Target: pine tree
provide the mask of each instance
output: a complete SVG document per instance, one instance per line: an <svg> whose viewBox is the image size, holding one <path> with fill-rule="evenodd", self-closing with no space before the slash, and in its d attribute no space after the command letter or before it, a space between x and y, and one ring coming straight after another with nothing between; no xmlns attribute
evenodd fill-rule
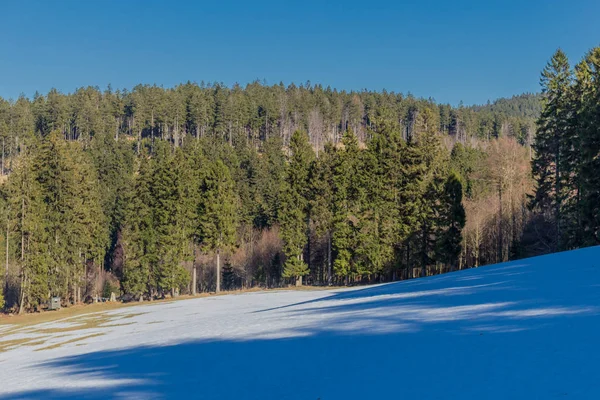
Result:
<svg viewBox="0 0 600 400"><path fill-rule="evenodd" d="M569 173L560 169L566 164L563 157L568 146L570 129L569 130L570 113L569 100L571 80L571 73L568 60L563 51L558 49L543 71L541 81L544 105L541 115L537 122L537 132L534 144L535 155L532 161L532 172L537 184L532 204L543 210L553 210L551 217L554 222L555 230L554 234L555 240L554 249L559 250L563 248L561 227L564 223L563 214L565 191L562 185L564 175Z"/></svg>
<svg viewBox="0 0 600 400"><path fill-rule="evenodd" d="M281 208L281 188L283 187L285 176L285 168L286 162L285 155L282 150L283 144L282 139L276 136L268 139L264 142L262 156L260 159L260 167L259 178L262 198L261 201L261 219L264 219L264 226L270 227L279 221L279 216Z"/></svg>
<svg viewBox="0 0 600 400"><path fill-rule="evenodd" d="M578 111L578 126L581 130L581 170L580 174L581 194L581 202L580 207L583 232L585 244L600 244L600 176L598 172L600 168L600 91L598 87L600 83L600 48L595 48L586 56L585 64L580 67L577 72L578 83L577 87L582 93L583 97L580 101L582 107Z"/></svg>
<svg viewBox="0 0 600 400"><path fill-rule="evenodd" d="M314 159L314 153L309 143L307 134L297 130L292 136L290 143L290 160L287 168L286 177L282 191L282 208L280 217L282 238L284 242L284 250L286 257L283 276L287 278L295 278L297 285L302 285L302 277L310 272L303 258L304 247L307 245L309 200L309 184L308 180L310 167Z"/></svg>
<svg viewBox="0 0 600 400"><path fill-rule="evenodd" d="M127 205L126 200L130 196L129 192L133 186L134 151L127 142L115 140L113 132L94 135L88 151L93 161L97 174L103 212L107 219L109 242L105 263L105 267L111 267L111 258L117 245L118 234L125 216Z"/></svg>
<svg viewBox="0 0 600 400"><path fill-rule="evenodd" d="M343 148L339 152L334 171L334 223L333 246L335 255L334 268L335 274L339 277L344 277L347 283L351 274L356 272L355 263L357 239L359 228L359 222L360 206L367 194L362 186L360 156L360 150L357 139L351 131L346 131L342 139Z"/></svg>
<svg viewBox="0 0 600 400"><path fill-rule="evenodd" d="M57 272L50 275L50 287L52 294L72 299L74 303L81 301L81 288L84 284L88 262L101 262L108 242L105 217L101 206L97 175L88 156L83 150L81 143L64 141L60 132L54 131L42 140L39 151L35 159L35 166L46 208L45 218L51 239L48 244L48 250L51 261L50 269Z"/></svg>
<svg viewBox="0 0 600 400"><path fill-rule="evenodd" d="M408 206L406 196L408 188L404 179L409 165L404 157L406 149L406 144L402 139L400 129L394 121L377 119L378 132L374 132L368 148L373 165L367 169L373 172L367 175L366 183L369 187L368 201L376 212L377 222L376 226L378 238L381 248L381 260L384 266L389 266L392 273L392 279L396 277L397 269L401 262L400 251L401 246L411 230L401 212Z"/></svg>
<svg viewBox="0 0 600 400"><path fill-rule="evenodd" d="M176 159L171 153L170 148L166 142L162 141L156 144L156 152L154 158L153 176L151 188L153 221L156 234L156 256L153 273L159 295L163 295L169 291L173 297L177 294L178 289L187 285L189 278L182 264L186 257L185 254L191 240L192 231L187 228L189 222L185 219L189 214L189 206L184 198L185 194L184 187L185 177L182 172L188 169L183 165L177 165L183 163L181 156ZM181 154L179 149L177 154Z"/></svg>
<svg viewBox="0 0 600 400"><path fill-rule="evenodd" d="M45 218L47 213L43 195L42 188L37 179L37 172L35 166L35 158L38 150L37 143L32 143L20 156L16 169L11 175L6 187L8 199L8 230L12 239L12 248L16 250L13 255L20 268L20 278L19 313L26 309L37 309L48 300L51 289L49 285L52 264L48 252L48 228Z"/></svg>
<svg viewBox="0 0 600 400"><path fill-rule="evenodd" d="M421 268L421 276L426 276L428 268L436 261L433 257L435 248L436 234L439 228L438 224L440 207L440 201L443 192L444 180L443 172L446 167L448 161L442 151L440 140L434 128L430 124L427 129L417 132L414 138L414 149L421 164L416 170L423 175L412 177L416 182L420 183L420 187L416 188L417 199L414 214L416 221L416 228L414 238L417 258Z"/></svg>
<svg viewBox="0 0 600 400"><path fill-rule="evenodd" d="M463 190L461 181L459 177L455 172L451 172L444 185L443 200L442 200L439 224L440 231L437 238L438 240L437 248L438 260L444 263L449 264L451 269L455 268L461 251L462 233L466 220L465 211L462 204Z"/></svg>
<svg viewBox="0 0 600 400"><path fill-rule="evenodd" d="M133 183L133 187L127 199L123 227L121 233L121 241L124 251L124 259L121 280L123 292L138 298L145 293L153 295L155 284L151 274L151 266L155 261L155 234L152 210L152 196L151 192L152 172L151 160L144 153L138 160L137 170Z"/></svg>
<svg viewBox="0 0 600 400"><path fill-rule="evenodd" d="M584 244L583 221L582 185L585 175L582 171L584 161L583 157L589 149L584 141L586 137L586 133L591 127L588 120L587 109L592 92L591 81L591 71L589 61L585 59L575 66L574 76L575 81L571 89L569 99L570 119L568 119L563 149L561 172L562 170L561 185L564 191L563 206L563 213L562 240L563 248L568 249L576 248Z"/></svg>
<svg viewBox="0 0 600 400"><path fill-rule="evenodd" d="M334 172L336 159L337 155L334 147L331 143L327 143L321 153L319 158L313 163L309 174L310 190L310 219L315 228L315 233L318 238L325 238L327 244L326 261L324 270L327 277L326 282L331 285L333 276L332 240L334 225L334 211L333 207L334 197Z"/></svg>
<svg viewBox="0 0 600 400"><path fill-rule="evenodd" d="M206 250L216 252L216 291L221 292L221 273L220 258L221 252L233 247L235 243L238 220L238 207L239 201L234 190L234 183L227 167L220 159L209 166L201 188L203 198L199 210L199 236Z"/></svg>

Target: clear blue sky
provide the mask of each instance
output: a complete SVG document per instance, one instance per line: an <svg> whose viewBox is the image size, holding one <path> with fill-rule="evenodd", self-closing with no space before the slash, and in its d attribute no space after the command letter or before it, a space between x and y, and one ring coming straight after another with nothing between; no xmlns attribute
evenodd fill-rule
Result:
<svg viewBox="0 0 600 400"><path fill-rule="evenodd" d="M139 82L169 86L188 80L244 84L257 78L271 83L312 82L343 89L393 90L455 104L462 100L468 105L528 91L538 91L539 72L557 47L562 47L573 61L578 61L590 47L600 44L600 1L500 0L360 1L270 1L238 2L222 0L210 1L140 1L124 0L38 1L0 0L0 97L15 98L21 93L31 97L37 90L44 93L53 87L69 93L78 87L90 85L104 87L110 83L116 88L130 88Z"/></svg>

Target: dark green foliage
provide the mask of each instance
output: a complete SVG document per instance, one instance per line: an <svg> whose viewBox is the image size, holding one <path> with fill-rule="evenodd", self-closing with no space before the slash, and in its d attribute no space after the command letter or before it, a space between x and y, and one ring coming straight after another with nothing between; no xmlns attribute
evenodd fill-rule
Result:
<svg viewBox="0 0 600 400"><path fill-rule="evenodd" d="M600 243L600 195L600 180L598 172L600 168L600 106L600 92L597 87L600 80L600 48L593 48L573 70L570 69L567 58L561 50L557 51L542 73L543 109L538 122L538 130L534 146L535 154L532 164L533 173L537 183L535 194L532 200L532 206L536 207L544 221L540 223L553 223L553 244L555 249L566 249Z"/></svg>
<svg viewBox="0 0 600 400"><path fill-rule="evenodd" d="M335 257L333 266L336 275L347 278L355 268L355 252L359 227L359 217L360 205L366 194L362 185L365 181L361 179L362 171L360 167L360 152L357 139L351 131L347 131L342 140L343 147L339 152L334 172L334 222L333 245Z"/></svg>
<svg viewBox="0 0 600 400"><path fill-rule="evenodd" d="M256 225L269 227L274 225L279 219L279 215L281 208L281 189L284 183L286 159L282 149L284 145L280 137L273 137L266 140L263 146L263 151L259 163L259 182L263 183L260 189L260 195L261 197L259 219Z"/></svg>
<svg viewBox="0 0 600 400"><path fill-rule="evenodd" d="M303 131L297 131L291 136L290 147L290 158L286 170L286 175L281 193L282 206L280 215L281 233L284 244L284 251L287 258L284 267L283 276L289 278L293 277L299 279L309 272L307 264L303 260L304 248L307 242L309 215L309 195L310 191L309 180L309 174L314 158L314 153L308 141L308 136Z"/></svg>
<svg viewBox="0 0 600 400"><path fill-rule="evenodd" d="M133 187L127 200L121 244L124 250L124 257L121 275L123 292L137 296L149 291L154 282L150 274L151 266L155 261L155 235L152 208L153 199L150 191L152 174L151 160L144 154L139 160L139 164L133 182Z"/></svg>
<svg viewBox="0 0 600 400"><path fill-rule="evenodd" d="M583 63L578 66L577 72L576 99L577 127L580 132L580 143L581 155L579 184L580 184L580 210L579 219L582 232L582 241L586 244L600 244L600 238L600 111L600 92L599 88L600 80L600 48L593 48L586 57Z"/></svg>
<svg viewBox="0 0 600 400"><path fill-rule="evenodd" d="M88 86L66 96L57 91L9 102L0 99L0 138L3 147L1 175L9 175L2 187L2 236L7 238L12 287L9 308L35 309L43 306L50 296L58 295L71 302L103 294L101 275L110 271L119 277L121 293L131 299L164 297L189 290L192 271L203 269L208 281L196 285L206 291L215 287L211 260L224 258L224 287L282 284L283 279L307 277L310 283L372 282L413 276L416 268L428 275L437 265L460 266L464 211L461 198L473 199L484 185L478 179L478 167L487 155L485 147L464 143L510 136L525 146L531 142L532 124L538 113L537 96L525 95L479 107L454 107L391 92L344 92L316 85L267 86L257 82L229 88L221 84L199 85L188 82L170 89L140 84L130 91L99 90ZM578 202L592 205L595 199L594 157L586 154L587 164L577 158L577 143L587 143L589 153L595 150L594 107L587 99L598 94L591 89L597 71L592 57L585 65L589 75L567 99L577 105L577 132L564 147L563 170L582 171L578 180L564 174L563 216L578 216L580 229L594 230L594 207L585 217L571 194L579 193ZM445 135L456 143L450 156L442 144ZM574 228L565 223L565 232Z"/></svg>
<svg viewBox="0 0 600 400"><path fill-rule="evenodd" d="M334 228L334 184L335 164L337 161L337 157L335 149L333 145L327 144L320 156L312 165L309 175L310 192L309 209L310 220L315 233L316 239L324 239L326 243L325 257L322 257L323 262L319 278L323 279L326 275L328 284L332 281L332 236Z"/></svg>
<svg viewBox="0 0 600 400"><path fill-rule="evenodd" d="M102 292L102 297L106 299L110 299L112 293L117 293L119 288L111 283L108 279L104 285Z"/></svg>
<svg viewBox="0 0 600 400"><path fill-rule="evenodd" d="M561 249L561 226L563 222L563 203L566 197L565 189L563 185L564 178L569 172L562 169L565 162L563 157L568 145L570 114L569 100L571 80L571 73L567 56L559 49L543 71L541 81L544 99L544 107L537 124L538 128L533 147L535 151L535 156L532 162L532 173L538 183L532 205L544 210L552 210L552 217L555 222L555 249Z"/></svg>
<svg viewBox="0 0 600 400"><path fill-rule="evenodd" d="M127 142L114 140L113 135L108 133L103 133L93 137L90 145L89 152L93 161L97 174L103 212L108 221L109 247L107 254L111 254L117 243L117 237L126 213L127 201L132 185L134 158L134 152ZM109 258L106 264L110 264Z"/></svg>
<svg viewBox="0 0 600 400"><path fill-rule="evenodd" d="M239 202L235 192L235 187L228 168L222 161L218 160L216 162L209 165L206 175L201 185L201 193L202 199L200 204L198 213L199 217L199 235L201 243L209 249L214 250L225 250L231 247L235 244L235 235L238 224L238 210Z"/></svg>
<svg viewBox="0 0 600 400"><path fill-rule="evenodd" d="M462 203L463 191L462 185L458 175L452 172L448 177L444 185L444 189L439 224L441 231L438 236L437 259L442 262L448 264L453 268L455 268L461 251L462 231L465 225L466 219L465 211Z"/></svg>
<svg viewBox="0 0 600 400"><path fill-rule="evenodd" d="M481 189L481 185L474 179L474 175L480 170L482 162L486 156L485 152L479 149L461 144L462 143L456 143L452 149L450 163L451 168L457 173L463 187L463 193L468 198L474 197L480 194Z"/></svg>

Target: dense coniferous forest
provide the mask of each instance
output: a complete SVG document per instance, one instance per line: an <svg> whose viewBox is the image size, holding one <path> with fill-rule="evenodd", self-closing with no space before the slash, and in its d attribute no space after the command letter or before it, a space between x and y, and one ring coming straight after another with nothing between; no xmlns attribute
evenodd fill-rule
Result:
<svg viewBox="0 0 600 400"><path fill-rule="evenodd" d="M543 71L541 81L543 90L544 106L539 121L533 149L535 154L532 165L532 171L536 183L535 192L531 202L536 211L539 226L543 226L546 234L540 243L548 251L561 251L600 243L600 110L600 48L594 48L572 69L566 55L560 49L556 52Z"/></svg>
<svg viewBox="0 0 600 400"><path fill-rule="evenodd" d="M299 86L268 85L254 81L246 87L188 83L173 88L139 85L129 91L86 87L67 95L55 90L29 98L0 100L1 176L0 190L2 254L5 265L0 303L8 312L41 310L52 296L60 296L67 305L116 294L126 301L254 287L270 288L288 285L346 285L407 279L477 266L556 249L569 248L597 240L595 193L595 122L597 57L593 51L576 69L576 80L558 53L544 73L543 111L540 95L527 94L479 106L457 107L391 92L346 92L307 83Z"/></svg>

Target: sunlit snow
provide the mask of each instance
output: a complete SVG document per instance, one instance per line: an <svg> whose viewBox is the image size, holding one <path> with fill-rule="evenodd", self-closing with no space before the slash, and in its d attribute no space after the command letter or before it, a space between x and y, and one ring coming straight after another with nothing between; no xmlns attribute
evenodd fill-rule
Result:
<svg viewBox="0 0 600 400"><path fill-rule="evenodd" d="M0 398L99 398L300 399L553 399L600 399L600 382L597 378L600 299L600 247L598 247L403 282L341 290L273 291L210 297L130 307L21 328L0 326Z"/></svg>

